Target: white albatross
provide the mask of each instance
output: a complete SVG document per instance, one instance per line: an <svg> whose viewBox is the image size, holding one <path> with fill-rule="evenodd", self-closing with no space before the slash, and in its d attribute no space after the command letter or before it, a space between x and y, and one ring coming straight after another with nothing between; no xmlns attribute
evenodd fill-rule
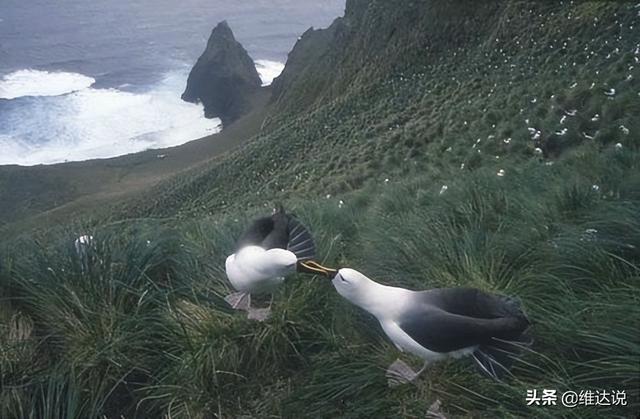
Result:
<svg viewBox="0 0 640 419"><path fill-rule="evenodd" d="M237 292L229 295L224 299L235 309L248 311L248 318L262 321L269 317L271 304L266 309L255 309L251 307L251 294L272 293L284 280L285 276L297 272L316 274L332 277L337 271L325 267L314 261L316 254L315 244L309 231L291 214L287 214L281 206L272 215L256 219L245 232L238 241L235 253L227 257L225 265L226 274L232 286Z"/></svg>
<svg viewBox="0 0 640 419"><path fill-rule="evenodd" d="M452 357L470 356L485 374L497 380L506 374L518 350L532 343L525 332L531 325L517 300L509 297L489 294L473 288L445 288L417 291L379 284L354 269L342 268L331 281L340 295L376 317L386 335L401 352L408 352L418 356L426 362L416 374L404 361L396 360L387 371L390 386L414 381L426 368L429 363Z"/></svg>

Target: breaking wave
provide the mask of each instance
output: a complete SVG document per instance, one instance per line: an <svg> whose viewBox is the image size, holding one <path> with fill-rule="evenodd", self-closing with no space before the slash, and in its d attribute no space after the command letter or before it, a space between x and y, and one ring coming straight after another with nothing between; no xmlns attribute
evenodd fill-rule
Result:
<svg viewBox="0 0 640 419"><path fill-rule="evenodd" d="M202 105L183 102L180 98L187 76L187 70L167 74L161 82L144 92L130 92L117 89L98 89L89 87L95 80L81 75L65 76L59 84L46 88L39 77L32 78L33 84L25 83L18 89L19 84L13 84L9 96L14 96L13 100L0 101L0 164L34 165L112 157L142 151L148 149L175 146L221 131L220 119L205 119ZM48 77L57 74L72 74L43 72Z"/></svg>

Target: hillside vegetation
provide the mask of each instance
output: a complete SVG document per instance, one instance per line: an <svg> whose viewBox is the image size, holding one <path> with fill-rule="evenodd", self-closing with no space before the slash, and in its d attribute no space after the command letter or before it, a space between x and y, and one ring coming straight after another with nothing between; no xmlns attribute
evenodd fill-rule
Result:
<svg viewBox="0 0 640 419"><path fill-rule="evenodd" d="M423 418L438 399L445 417L633 417L640 409L640 160L639 149L640 10L634 3L580 2L362 1L348 1L345 15L325 31L308 31L292 52L284 73L274 85L270 113L261 133L239 148L180 174L112 207L97 208L67 226L47 226L0 243L0 418L68 417L186 418L273 417L404 417ZM325 264L353 267L384 283L416 289L443 286L470 286L519 297L533 324L534 344L514 366L512 378L500 383L481 376L468 359L434 364L416 384L389 389L383 372L397 356L417 365L420 361L402 354L386 339L375 320L339 297L326 279L293 275L275 295L273 317L263 323L250 321L229 309L222 297L229 291L223 262L250 217L268 212L275 202L282 202L312 229ZM627 405L594 407L526 406L527 389L627 391ZM95 236L85 255L75 251L74 239L82 233Z"/></svg>

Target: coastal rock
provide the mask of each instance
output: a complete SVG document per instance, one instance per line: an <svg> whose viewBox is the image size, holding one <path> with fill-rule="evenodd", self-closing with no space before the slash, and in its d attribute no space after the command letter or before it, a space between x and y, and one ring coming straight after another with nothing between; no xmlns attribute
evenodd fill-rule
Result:
<svg viewBox="0 0 640 419"><path fill-rule="evenodd" d="M203 104L206 118L219 117L224 124L232 122L250 109L251 95L261 87L261 81L253 61L241 44L236 40L227 22L223 20L213 29L205 50L191 71L187 83L186 89L182 96L183 101Z"/></svg>

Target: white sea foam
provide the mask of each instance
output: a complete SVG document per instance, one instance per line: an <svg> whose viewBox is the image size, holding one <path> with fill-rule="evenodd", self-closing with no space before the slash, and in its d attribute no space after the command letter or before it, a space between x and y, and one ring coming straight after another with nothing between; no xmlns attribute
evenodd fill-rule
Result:
<svg viewBox="0 0 640 419"><path fill-rule="evenodd" d="M262 86L266 86L270 85L275 78L280 75L283 70L285 65L281 62L266 60L255 60L255 65L258 72L262 81Z"/></svg>
<svg viewBox="0 0 640 419"><path fill-rule="evenodd" d="M57 96L77 91L88 88L95 83L95 79L81 74L65 72L52 72L27 69L21 70L5 75L0 80L0 99L13 99L25 96Z"/></svg>
<svg viewBox="0 0 640 419"><path fill-rule="evenodd" d="M160 148L178 145L220 131L220 119L205 119L202 106L183 102L180 98L187 72L177 72L169 75L158 85L146 93L134 93L111 89L86 88L77 92L53 98L32 98L8 111L8 115L1 116L5 126L0 126L0 164L36 165L110 157L141 151L151 148Z"/></svg>

